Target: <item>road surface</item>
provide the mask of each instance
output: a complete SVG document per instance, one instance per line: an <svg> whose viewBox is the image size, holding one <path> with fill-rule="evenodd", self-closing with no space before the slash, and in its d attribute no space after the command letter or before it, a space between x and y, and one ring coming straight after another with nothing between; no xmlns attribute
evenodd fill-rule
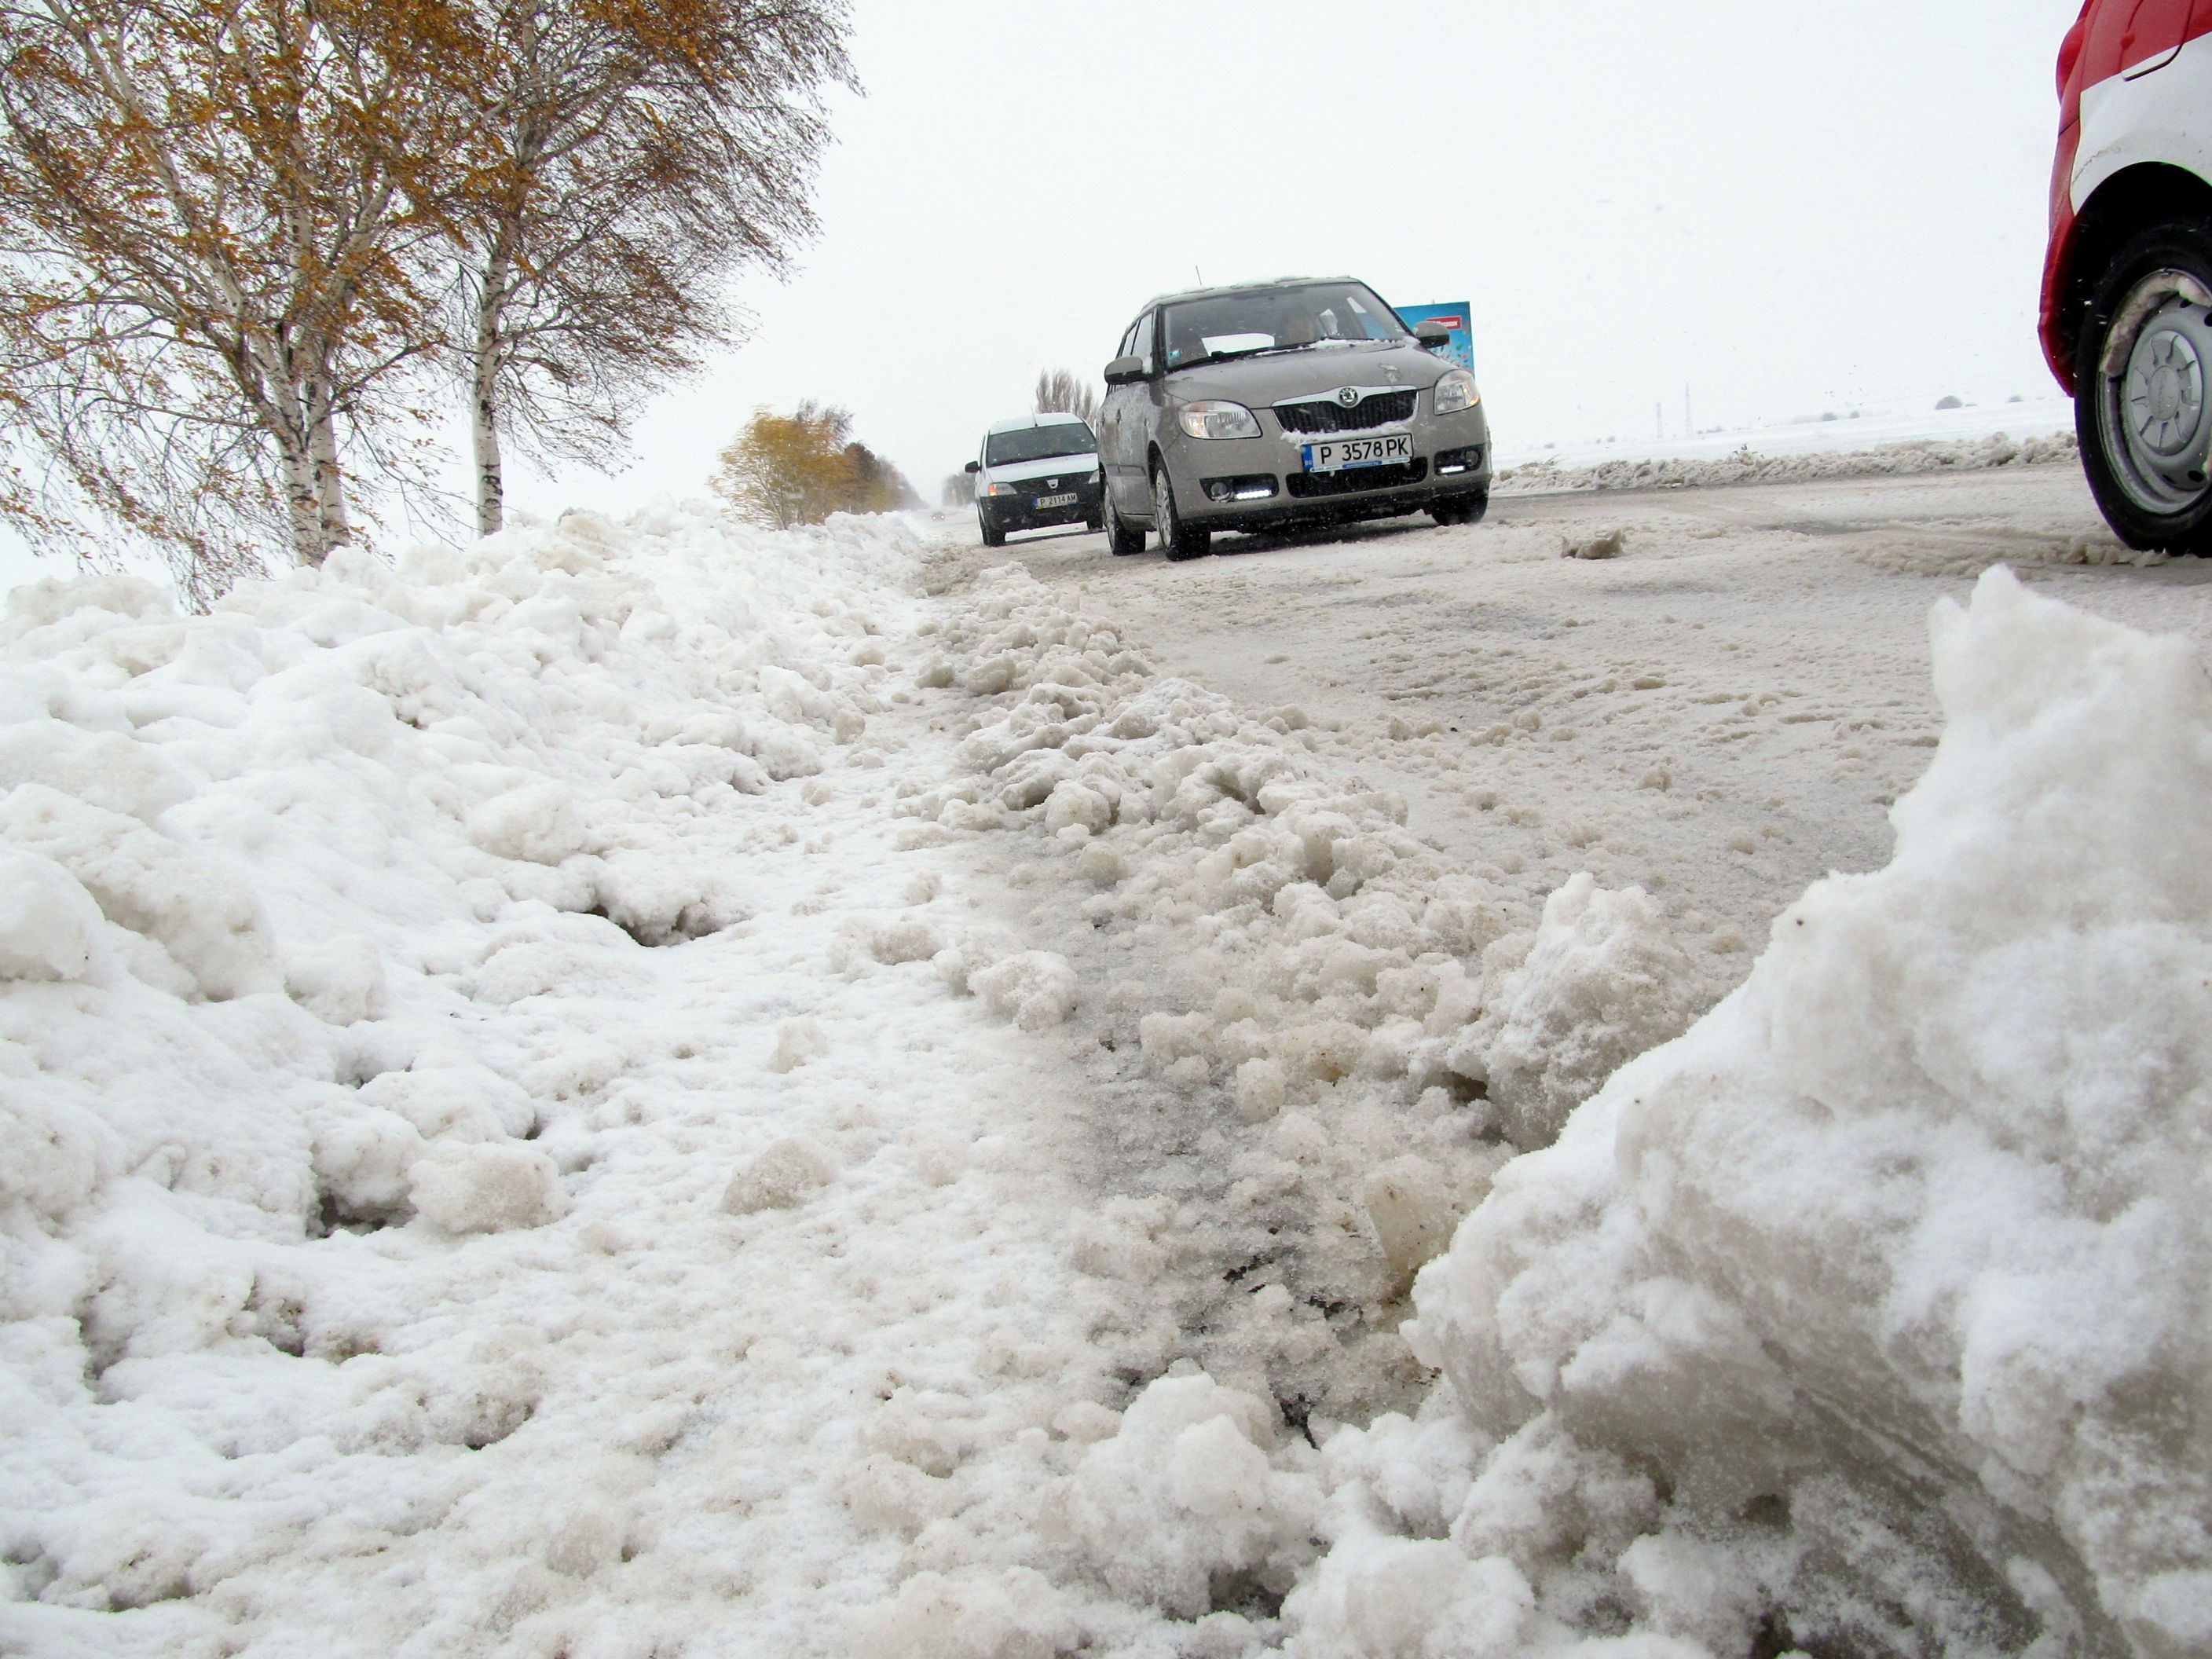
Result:
<svg viewBox="0 0 2212 1659"><path fill-rule="evenodd" d="M1170 566L1155 552L1115 561L1098 535L1047 532L1015 539L1006 550L1044 582L1079 586L1088 612L1110 619L1156 663L1259 708L1295 708L1318 728L1317 745L1406 799L1413 831L1535 902L1577 870L1655 892L1686 934L1748 964L1774 915L1820 874L1879 867L1891 846L1886 809L1922 772L1942 727L1928 670L1927 617L1939 599L1963 597L1981 569L2002 561L2050 593L2135 625L2212 636L2212 562L2133 562L2101 524L2077 468L2069 464L1969 473L1621 494L1500 497L1483 526L1440 530L1423 518L1286 536L1220 538L1215 557ZM1620 556L1599 562L1562 556L1562 546L1608 528L1624 532Z"/></svg>

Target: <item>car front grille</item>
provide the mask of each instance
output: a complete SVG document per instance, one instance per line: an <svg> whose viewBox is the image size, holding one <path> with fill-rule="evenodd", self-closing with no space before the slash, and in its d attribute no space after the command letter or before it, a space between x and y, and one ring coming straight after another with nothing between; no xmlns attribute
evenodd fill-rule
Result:
<svg viewBox="0 0 2212 1659"><path fill-rule="evenodd" d="M1332 473L1289 473L1285 480L1288 494L1298 499L1322 498L1420 483L1427 477L1427 460L1418 459L1409 463L1363 467Z"/></svg>
<svg viewBox="0 0 2212 1659"><path fill-rule="evenodd" d="M1407 390L1370 394L1348 408L1331 398L1277 404L1273 410L1284 431L1304 434L1361 430L1412 419L1415 405L1416 392Z"/></svg>

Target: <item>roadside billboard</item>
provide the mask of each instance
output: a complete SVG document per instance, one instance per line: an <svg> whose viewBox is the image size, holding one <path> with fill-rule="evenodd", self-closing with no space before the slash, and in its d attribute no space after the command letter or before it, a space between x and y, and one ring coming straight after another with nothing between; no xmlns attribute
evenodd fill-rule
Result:
<svg viewBox="0 0 2212 1659"><path fill-rule="evenodd" d="M1441 323L1451 331L1450 343L1437 354L1462 368L1474 370L1471 329L1471 306L1466 301L1397 307L1397 313L1409 329L1431 321Z"/></svg>

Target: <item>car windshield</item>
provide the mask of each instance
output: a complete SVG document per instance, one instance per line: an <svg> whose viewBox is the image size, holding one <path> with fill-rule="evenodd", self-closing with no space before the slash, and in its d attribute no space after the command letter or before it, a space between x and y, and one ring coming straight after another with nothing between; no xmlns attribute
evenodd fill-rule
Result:
<svg viewBox="0 0 2212 1659"><path fill-rule="evenodd" d="M1259 352L1407 338L1407 331L1395 313L1363 284L1340 281L1268 289L1182 302L1164 308L1167 368Z"/></svg>
<svg viewBox="0 0 2212 1659"><path fill-rule="evenodd" d="M986 465L999 465L1073 456L1086 456L1097 453L1097 441L1090 428L1079 420L992 433L986 441Z"/></svg>

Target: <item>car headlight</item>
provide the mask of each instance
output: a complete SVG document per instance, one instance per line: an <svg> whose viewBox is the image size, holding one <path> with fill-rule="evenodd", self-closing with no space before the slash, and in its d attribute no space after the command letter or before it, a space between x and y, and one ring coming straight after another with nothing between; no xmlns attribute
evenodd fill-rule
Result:
<svg viewBox="0 0 2212 1659"><path fill-rule="evenodd" d="M986 485L983 494L989 497L1008 496L1019 493L1013 485L994 483Z"/></svg>
<svg viewBox="0 0 2212 1659"><path fill-rule="evenodd" d="M1444 414L1462 410L1480 404L1480 395L1475 377L1469 370L1455 368L1437 381L1434 388L1434 407L1437 413Z"/></svg>
<svg viewBox="0 0 2212 1659"><path fill-rule="evenodd" d="M1200 400L1185 405L1179 412L1180 424L1188 435L1199 439L1229 439L1260 437L1260 425L1251 410L1240 404L1218 400Z"/></svg>

